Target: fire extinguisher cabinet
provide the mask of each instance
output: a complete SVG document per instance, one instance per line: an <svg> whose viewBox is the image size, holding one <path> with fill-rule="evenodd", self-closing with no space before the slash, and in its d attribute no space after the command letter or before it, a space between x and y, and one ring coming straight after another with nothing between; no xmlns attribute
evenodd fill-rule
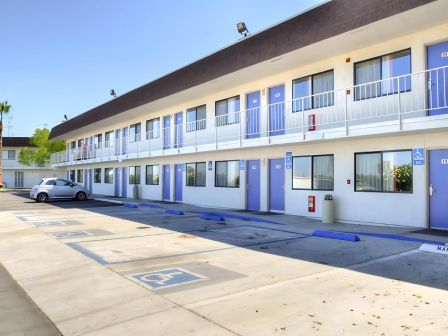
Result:
<svg viewBox="0 0 448 336"><path fill-rule="evenodd" d="M322 210L323 211L322 220L323 223L334 223L335 219L335 209L334 205L333 196L331 195L325 195L323 199L323 203Z"/></svg>

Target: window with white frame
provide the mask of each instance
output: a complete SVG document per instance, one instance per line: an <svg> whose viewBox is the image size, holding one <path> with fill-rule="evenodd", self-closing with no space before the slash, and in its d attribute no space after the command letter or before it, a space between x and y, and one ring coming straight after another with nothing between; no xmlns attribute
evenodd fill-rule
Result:
<svg viewBox="0 0 448 336"><path fill-rule="evenodd" d="M409 193L413 193L413 173L412 150L400 150L398 151L387 151L379 152L355 153L355 177L356 175L355 191L372 192L388 192Z"/></svg>
<svg viewBox="0 0 448 336"><path fill-rule="evenodd" d="M324 72L300 78L293 81L293 112L297 112L310 109L331 106L334 104L334 70L330 70Z"/></svg>
<svg viewBox="0 0 448 336"><path fill-rule="evenodd" d="M153 139L160 138L160 118L153 118L155 119L147 120L146 123L146 139Z"/></svg>
<svg viewBox="0 0 448 336"><path fill-rule="evenodd" d="M240 174L239 159L234 161L217 161L215 165L216 165L215 174L215 187L222 187L239 188L240 184Z"/></svg>
<svg viewBox="0 0 448 336"><path fill-rule="evenodd" d="M104 180L106 184L113 184L114 179L113 178L113 168L105 168L105 178Z"/></svg>
<svg viewBox="0 0 448 336"><path fill-rule="evenodd" d="M239 119L240 103L240 96L237 96L215 102L215 110L216 122L216 126L223 126L232 124L239 123L240 117Z"/></svg>
<svg viewBox="0 0 448 336"><path fill-rule="evenodd" d="M330 190L334 190L334 155L319 155L317 156L307 156L293 157L292 177L293 177L292 189L297 189Z"/></svg>
<svg viewBox="0 0 448 336"><path fill-rule="evenodd" d="M16 155L16 151L14 150L3 150L2 153L2 160L15 160Z"/></svg>
<svg viewBox="0 0 448 336"><path fill-rule="evenodd" d="M373 98L398 93L398 89L402 92L411 91L411 49L404 50L362 61L354 64L355 70L355 100L360 100Z"/></svg>
<svg viewBox="0 0 448 336"><path fill-rule="evenodd" d="M206 185L206 164L205 162L201 162L199 163L187 163L186 166L186 186L190 186L205 187Z"/></svg>
<svg viewBox="0 0 448 336"><path fill-rule="evenodd" d="M206 129L206 105L203 105L193 108L187 110L187 116L186 114L187 120L186 131L189 132Z"/></svg>

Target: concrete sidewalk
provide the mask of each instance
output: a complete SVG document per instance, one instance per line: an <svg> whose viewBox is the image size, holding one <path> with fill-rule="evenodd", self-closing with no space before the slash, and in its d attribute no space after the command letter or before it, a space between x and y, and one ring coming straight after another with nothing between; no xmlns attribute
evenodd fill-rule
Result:
<svg viewBox="0 0 448 336"><path fill-rule="evenodd" d="M0 262L0 335L22 335L45 336L55 336L60 334L35 305L31 302L29 298L23 290L11 276Z"/></svg>

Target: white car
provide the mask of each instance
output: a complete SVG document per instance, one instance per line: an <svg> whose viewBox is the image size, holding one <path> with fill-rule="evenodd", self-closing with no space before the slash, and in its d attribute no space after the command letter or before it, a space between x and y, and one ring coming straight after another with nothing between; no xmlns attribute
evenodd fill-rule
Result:
<svg viewBox="0 0 448 336"><path fill-rule="evenodd" d="M75 199L81 201L88 199L90 197L90 193L88 189L75 183L69 181L64 179L54 178L44 178L39 181L30 191L30 198L38 202L45 202L49 200L56 199Z"/></svg>

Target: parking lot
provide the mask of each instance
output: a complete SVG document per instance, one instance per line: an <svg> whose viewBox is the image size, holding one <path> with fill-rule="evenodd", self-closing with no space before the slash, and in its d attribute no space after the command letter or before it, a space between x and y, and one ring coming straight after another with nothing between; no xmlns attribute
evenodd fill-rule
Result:
<svg viewBox="0 0 448 336"><path fill-rule="evenodd" d="M126 208L122 204L99 201L74 202L70 201L38 204L19 194L1 193L0 198L0 261L50 322L64 335L144 335L311 335L446 335L448 328L448 277L448 256L418 251L424 240L447 244L448 237L412 233L415 229L342 224L326 224L304 217L256 214L248 212L199 208L183 204L168 204L148 201L153 207ZM355 230L362 241L354 242L312 236L314 229L348 232ZM213 213L225 217L219 221L199 219L202 213ZM166 209L183 211L184 215L165 214Z"/></svg>

